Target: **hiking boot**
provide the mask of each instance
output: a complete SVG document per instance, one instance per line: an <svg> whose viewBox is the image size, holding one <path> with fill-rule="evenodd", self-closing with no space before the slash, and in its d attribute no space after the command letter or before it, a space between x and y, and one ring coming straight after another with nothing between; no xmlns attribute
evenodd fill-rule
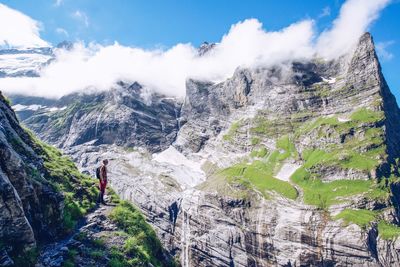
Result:
<svg viewBox="0 0 400 267"><path fill-rule="evenodd" d="M101 203L105 201L103 199L103 195L100 191L97 201L97 203Z"/></svg>

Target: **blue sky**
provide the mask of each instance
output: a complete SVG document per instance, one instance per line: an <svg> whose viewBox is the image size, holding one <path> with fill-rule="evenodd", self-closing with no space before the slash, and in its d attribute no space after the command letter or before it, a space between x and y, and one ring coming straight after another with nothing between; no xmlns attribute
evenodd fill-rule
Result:
<svg viewBox="0 0 400 267"><path fill-rule="evenodd" d="M184 0L180 1L170 0L137 1L133 0L35 0L0 0L0 2L29 16L42 24L41 38L54 45L63 40L92 42L93 41L106 45L118 41L121 45L136 46L148 49L161 47L167 49L178 43L191 43L196 47L204 41L214 42L220 41L222 36L228 32L231 25L249 18L256 18L263 24L263 28L269 31L279 30L291 24L304 19L314 19L316 27L319 32L328 27L337 16L340 8L344 1L337 0L327 1L310 0L306 1L290 0L283 1L231 0ZM373 23L370 30L377 44L384 50L381 54L381 61L385 76L393 92L400 100L400 79L398 75L400 67L400 18L400 1L395 0L382 11L378 20Z"/></svg>

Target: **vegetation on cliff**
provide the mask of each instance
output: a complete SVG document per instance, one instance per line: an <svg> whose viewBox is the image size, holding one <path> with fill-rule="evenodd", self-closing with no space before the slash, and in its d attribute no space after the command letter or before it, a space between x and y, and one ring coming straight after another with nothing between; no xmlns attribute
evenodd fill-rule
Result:
<svg viewBox="0 0 400 267"><path fill-rule="evenodd" d="M91 239L81 234L80 241L86 244L87 248L85 257L104 261L105 256L110 257L106 261L108 266L142 266L148 264L155 266L175 266L174 261L168 258L163 248L154 231L141 214L139 210L129 203L124 201L120 201L118 197L111 188L108 191L109 198L114 206L109 217L119 227L115 231L115 235L120 235L124 242L123 247L113 247L110 249L104 244L105 240ZM37 139L29 130L25 129L32 143L33 150L42 158L45 176L53 188L64 196L63 225L64 233L60 236L64 235L73 234L78 223L84 216L95 209L98 192L97 180L90 177L79 172L75 165L69 157L65 156L57 149ZM15 256L15 263L19 266L33 266L35 263L40 251L45 243L39 243L37 248L32 248ZM77 254L76 250L72 249L68 251L68 256L64 261L63 266L75 266ZM33 179L44 182L42 177L36 169L32 169L31 175Z"/></svg>

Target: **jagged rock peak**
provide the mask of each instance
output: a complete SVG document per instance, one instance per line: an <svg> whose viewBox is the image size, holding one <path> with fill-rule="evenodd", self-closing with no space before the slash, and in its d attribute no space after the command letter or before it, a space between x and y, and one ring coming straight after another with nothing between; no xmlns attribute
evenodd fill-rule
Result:
<svg viewBox="0 0 400 267"><path fill-rule="evenodd" d="M212 50L216 45L216 43L213 43L203 42L200 46L198 50L198 55L201 56L202 56L206 54Z"/></svg>
<svg viewBox="0 0 400 267"><path fill-rule="evenodd" d="M56 48L66 49L67 50L71 50L73 48L74 44L72 42L64 40L64 41L61 42L57 44Z"/></svg>

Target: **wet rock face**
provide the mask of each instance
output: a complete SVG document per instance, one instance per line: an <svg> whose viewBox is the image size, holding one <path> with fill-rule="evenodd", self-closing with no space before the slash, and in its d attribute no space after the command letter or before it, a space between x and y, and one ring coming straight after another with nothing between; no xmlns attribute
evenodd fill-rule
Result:
<svg viewBox="0 0 400 267"><path fill-rule="evenodd" d="M43 109L37 111L23 122L33 130L43 139L64 148L73 146L96 140L96 144L115 144L127 147L140 146L145 147L153 152L164 150L174 141L178 130L178 118L180 114L180 103L173 99L150 93L147 95L143 88L137 83L131 85L120 83L118 87L107 92L91 95L73 94L62 98L54 104L58 108L54 111Z"/></svg>
<svg viewBox="0 0 400 267"><path fill-rule="evenodd" d="M0 94L0 206L0 240L1 245L0 250L5 255L8 253L17 254L23 250L32 246L38 241L46 240L54 238L60 234L63 205L63 198L44 180L42 175L43 169L42 161L38 155L32 150L33 145L31 140L20 126L18 121L14 113L6 102L3 96Z"/></svg>

